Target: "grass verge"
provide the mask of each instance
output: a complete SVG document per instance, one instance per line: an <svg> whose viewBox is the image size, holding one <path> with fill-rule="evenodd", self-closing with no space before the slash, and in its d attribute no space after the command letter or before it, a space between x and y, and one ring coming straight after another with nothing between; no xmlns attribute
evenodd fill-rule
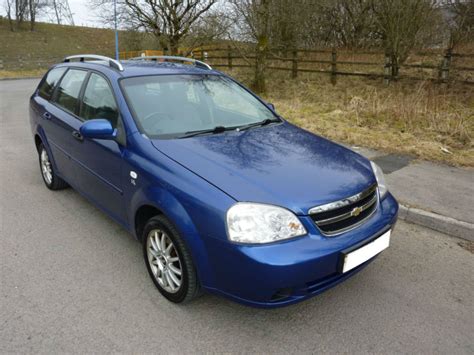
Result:
<svg viewBox="0 0 474 355"><path fill-rule="evenodd" d="M382 150L386 152L412 155L421 159L446 163L450 165L474 167L474 149L472 140L474 133L474 91L471 86L445 86L429 82L398 82L386 87L378 80L354 78L343 78L334 86L330 84L328 78L323 76L293 80L283 78L275 73L268 81L268 93L264 96L267 101L275 104L278 112L291 122L308 130L342 143ZM235 73L247 83L249 78Z"/></svg>

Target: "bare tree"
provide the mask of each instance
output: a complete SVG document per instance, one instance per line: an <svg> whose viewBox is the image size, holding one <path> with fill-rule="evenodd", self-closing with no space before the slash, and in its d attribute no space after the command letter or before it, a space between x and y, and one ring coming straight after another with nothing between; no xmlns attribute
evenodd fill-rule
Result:
<svg viewBox="0 0 474 355"><path fill-rule="evenodd" d="M184 54L188 54L198 46L212 41L223 36L227 31L229 18L223 14L223 10L214 6L218 3L224 4L224 0L124 0L119 2L117 10L119 27L135 33L137 35L127 35L128 39L145 37L139 32L150 34L156 39L159 48L174 55L183 50ZM102 22L112 25L114 21L113 4L113 0L89 0L91 7L98 10L99 17ZM131 46L137 48L138 43Z"/></svg>
<svg viewBox="0 0 474 355"><path fill-rule="evenodd" d="M400 65L404 63L412 49L419 43L420 35L423 29L428 23L435 10L435 0L379 0L373 3L377 27L385 50L391 56L392 62L392 76L397 77Z"/></svg>
<svg viewBox="0 0 474 355"><path fill-rule="evenodd" d="M14 28L13 15L16 22L17 28L20 28L23 23L28 20L30 21L30 30L34 32L36 19L39 11L45 6L46 6L47 0L5 0L4 5L10 25L10 30L14 32ZM14 8L14 14L12 13Z"/></svg>
<svg viewBox="0 0 474 355"><path fill-rule="evenodd" d="M442 10L445 16L448 29L450 34L448 46L448 50L452 51L459 44L472 39L474 35L474 0L445 0L442 5Z"/></svg>
<svg viewBox="0 0 474 355"><path fill-rule="evenodd" d="M320 14L319 19L320 23L323 24L322 33L324 43L334 46L342 46L346 48L360 48L374 45L376 41L375 34L375 22L373 8L374 0L335 0L323 2L317 7Z"/></svg>
<svg viewBox="0 0 474 355"><path fill-rule="evenodd" d="M35 30L36 16L37 18L38 11L41 7L42 4L40 0L28 0L29 15L30 25L30 30L33 31Z"/></svg>
<svg viewBox="0 0 474 355"><path fill-rule="evenodd" d="M28 0L16 0L15 3L15 18L18 24L21 25L27 15L28 11Z"/></svg>
<svg viewBox="0 0 474 355"><path fill-rule="evenodd" d="M14 0L5 0L4 5L4 6L7 16L9 22L10 30L13 31L14 31L14 29L12 17L12 9Z"/></svg>
<svg viewBox="0 0 474 355"><path fill-rule="evenodd" d="M178 53L180 44L189 34L194 26L204 13L206 13L218 0L125 0L125 7L130 16L130 20L134 23L135 27L143 29L154 34L161 46L165 51L169 50L174 55Z"/></svg>
<svg viewBox="0 0 474 355"><path fill-rule="evenodd" d="M265 73L266 65L266 59L268 55L269 47L269 30L270 8L270 0L261 0L256 4L256 20L255 25L257 37L256 60L255 77L253 86L256 91L262 93L266 91Z"/></svg>
<svg viewBox="0 0 474 355"><path fill-rule="evenodd" d="M270 21L270 39L272 48L277 48L283 52L286 53L298 47L300 43L301 33L305 28L305 19L308 15L304 13L307 10L306 5L307 0L273 0L270 5L271 6L270 10L271 14L269 21Z"/></svg>
<svg viewBox="0 0 474 355"><path fill-rule="evenodd" d="M30 30L33 31L34 31L35 22L36 16L36 4L34 0L28 0L29 13L30 21Z"/></svg>
<svg viewBox="0 0 474 355"><path fill-rule="evenodd" d="M266 91L265 73L267 65L267 57L269 52L270 30L270 13L272 0L230 0L233 6L235 21L239 26L238 32L242 39L246 39L256 44L255 47L255 68L254 79L252 87L257 92L262 93Z"/></svg>
<svg viewBox="0 0 474 355"><path fill-rule="evenodd" d="M186 47L186 49L183 54L188 55L197 47L211 43L217 39L221 39L225 37L232 25L230 18L225 13L225 9L216 8L204 14L199 18L191 28L188 34L181 43Z"/></svg>

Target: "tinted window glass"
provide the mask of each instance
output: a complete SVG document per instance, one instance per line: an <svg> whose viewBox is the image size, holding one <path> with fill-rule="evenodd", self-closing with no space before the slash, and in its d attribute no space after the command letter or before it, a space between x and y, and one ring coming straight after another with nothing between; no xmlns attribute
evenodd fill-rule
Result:
<svg viewBox="0 0 474 355"><path fill-rule="evenodd" d="M84 80L88 72L82 70L78 70L70 69L65 75L61 81L59 85L58 92L56 99L57 104L69 111L75 113L77 105L78 99L79 94Z"/></svg>
<svg viewBox="0 0 474 355"><path fill-rule="evenodd" d="M93 73L90 77L84 93L81 113L81 117L87 120L101 118L109 120L112 123L113 127L116 127L118 115L118 112L112 91L108 83L102 76Z"/></svg>
<svg viewBox="0 0 474 355"><path fill-rule="evenodd" d="M121 84L138 125L148 136L166 138L179 136L191 131L211 129L217 126L229 127L237 127L259 122L269 119L276 119L273 113L263 104L252 95L230 79L222 76L212 75L165 75L161 76L134 77L122 80Z"/></svg>
<svg viewBox="0 0 474 355"><path fill-rule="evenodd" d="M50 70L45 79L41 84L39 88L39 96L40 96L47 100L50 100L55 87L63 74L66 70L68 68L62 67L64 68L57 68Z"/></svg>

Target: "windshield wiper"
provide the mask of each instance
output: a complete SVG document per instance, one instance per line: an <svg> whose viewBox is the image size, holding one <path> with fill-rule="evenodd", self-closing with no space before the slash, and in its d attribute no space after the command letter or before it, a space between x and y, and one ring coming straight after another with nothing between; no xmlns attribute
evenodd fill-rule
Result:
<svg viewBox="0 0 474 355"><path fill-rule="evenodd" d="M260 126L264 126L272 123L281 122L280 119L275 118L273 119L266 119L262 121L240 126L233 126L229 127L221 126L217 126L213 128L186 132L181 136L177 137L180 139L192 137L205 134L215 134L222 133L226 131L235 130L242 131L253 127Z"/></svg>
<svg viewBox="0 0 474 355"><path fill-rule="evenodd" d="M215 134L222 133L229 130L235 130L236 128L237 127L232 127L216 126L216 127L209 129L207 129L192 131L185 132L184 135L183 135L179 137L180 139L185 138L196 136L204 134Z"/></svg>
<svg viewBox="0 0 474 355"><path fill-rule="evenodd" d="M260 126L264 126L273 123L281 122L281 120L276 118L271 119L267 118L267 119L257 122L241 126L237 127L237 130L240 131L245 130L250 128Z"/></svg>

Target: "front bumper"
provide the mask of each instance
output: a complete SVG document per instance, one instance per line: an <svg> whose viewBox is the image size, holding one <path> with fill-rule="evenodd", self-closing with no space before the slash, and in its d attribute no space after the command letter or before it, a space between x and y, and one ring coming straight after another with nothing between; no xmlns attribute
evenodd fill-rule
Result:
<svg viewBox="0 0 474 355"><path fill-rule="evenodd" d="M396 222L398 210L398 204L390 193L381 202L373 216L362 225L355 229L334 237L326 237L322 235L309 217L300 217L308 232L305 236L291 240L259 246L237 245L224 240L214 239L207 241L211 266L215 274L215 285L205 287L208 291L221 294L248 305L262 307L276 307L291 304L305 299L322 292L355 274L373 260L374 258L344 274L338 273L338 266L340 262L341 251L382 234L389 229L393 227Z"/></svg>

